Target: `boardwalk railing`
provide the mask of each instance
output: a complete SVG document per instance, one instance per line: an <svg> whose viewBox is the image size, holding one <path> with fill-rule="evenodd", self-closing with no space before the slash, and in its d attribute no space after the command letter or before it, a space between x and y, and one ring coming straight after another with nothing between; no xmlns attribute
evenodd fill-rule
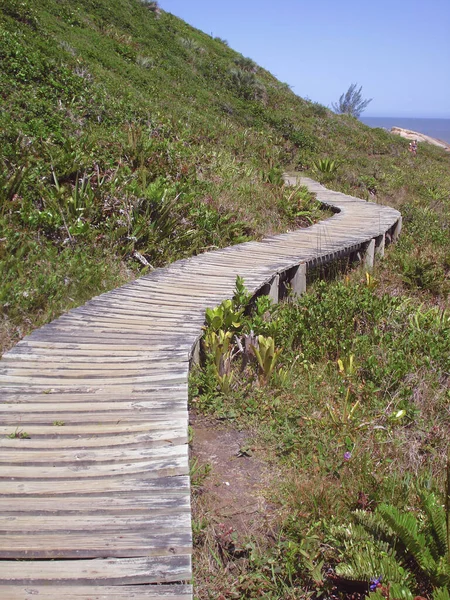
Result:
<svg viewBox="0 0 450 600"><path fill-rule="evenodd" d="M189 365L200 337L206 309L233 295L236 276L241 275L251 293L269 293L276 301L288 282L296 294L305 290L307 270L345 255L357 256L369 266L399 234L402 220L398 211L331 191L309 179L301 182L337 212L332 217L309 228L231 247L180 261L94 299L36 331L15 346L0 362L1 417L0 424L0 597L4 600L123 600L131 598L186 600L192 597L191 578L191 526L187 434L188 422L187 405Z"/></svg>

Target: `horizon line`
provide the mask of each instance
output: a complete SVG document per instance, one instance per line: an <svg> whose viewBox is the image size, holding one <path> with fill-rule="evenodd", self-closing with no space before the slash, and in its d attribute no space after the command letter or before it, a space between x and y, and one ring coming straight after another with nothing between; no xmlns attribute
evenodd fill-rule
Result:
<svg viewBox="0 0 450 600"><path fill-rule="evenodd" d="M390 116L392 115L374 115L361 115L360 118L364 118L395 119L415 119L438 120L450 120L450 115L446 116L437 116L429 117L431 116L426 116L396 115Z"/></svg>

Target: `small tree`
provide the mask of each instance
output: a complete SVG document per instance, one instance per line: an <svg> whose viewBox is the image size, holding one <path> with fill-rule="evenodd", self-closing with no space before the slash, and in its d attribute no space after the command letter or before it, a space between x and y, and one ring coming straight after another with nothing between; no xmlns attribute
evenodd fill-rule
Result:
<svg viewBox="0 0 450 600"><path fill-rule="evenodd" d="M347 114L352 116L358 118L372 100L373 99L363 99L361 94L362 90L362 86L357 90L357 84L351 84L346 93L341 95L338 103L333 103L332 106L334 111L341 114Z"/></svg>

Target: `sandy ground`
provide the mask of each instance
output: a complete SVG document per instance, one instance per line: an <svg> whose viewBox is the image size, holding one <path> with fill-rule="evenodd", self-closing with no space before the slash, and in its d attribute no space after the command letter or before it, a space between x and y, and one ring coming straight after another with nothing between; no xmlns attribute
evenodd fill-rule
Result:
<svg viewBox="0 0 450 600"><path fill-rule="evenodd" d="M442 148L447 151L450 151L450 145L446 142L421 133L397 127L392 127L390 132L396 134L406 139L415 140L418 142L426 142L437 146Z"/></svg>

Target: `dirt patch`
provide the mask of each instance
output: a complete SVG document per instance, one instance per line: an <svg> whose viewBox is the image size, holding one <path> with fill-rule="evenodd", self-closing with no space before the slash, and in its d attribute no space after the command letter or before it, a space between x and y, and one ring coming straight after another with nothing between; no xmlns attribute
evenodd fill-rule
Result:
<svg viewBox="0 0 450 600"><path fill-rule="evenodd" d="M241 537L263 530L268 532L277 513L277 507L267 500L267 490L271 487L274 477L273 469L261 458L257 448L253 445L251 433L247 431L239 431L222 422L205 418L194 413L189 416L193 435L191 447L191 456L202 481L195 492L202 496L202 504L215 524L226 530L232 529Z"/></svg>
<svg viewBox="0 0 450 600"><path fill-rule="evenodd" d="M280 507L269 501L270 493L277 478L277 469L264 460L264 451L254 446L251 432L235 430L229 422L218 421L201 416L192 411L190 417L193 439L191 445L191 461L192 507L194 542L193 558L195 599L200 600L223 600L243 597L242 584L250 564L252 551L256 549L263 552L276 542Z"/></svg>

